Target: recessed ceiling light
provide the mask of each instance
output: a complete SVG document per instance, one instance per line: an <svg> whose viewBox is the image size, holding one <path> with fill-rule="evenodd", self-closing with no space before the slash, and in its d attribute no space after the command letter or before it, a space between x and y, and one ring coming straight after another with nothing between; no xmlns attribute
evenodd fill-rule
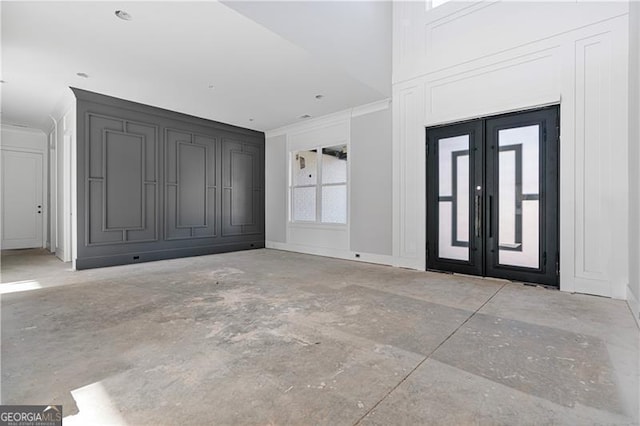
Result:
<svg viewBox="0 0 640 426"><path fill-rule="evenodd" d="M253 118L249 118L249 121L252 122L255 120Z"/></svg>
<svg viewBox="0 0 640 426"><path fill-rule="evenodd" d="M317 94L319 95L315 95L315 99L320 100L325 96L321 94Z"/></svg>
<svg viewBox="0 0 640 426"><path fill-rule="evenodd" d="M307 114L303 114L305 115L301 115L301 116L297 118L302 119L306 119L311 118L311 115Z"/></svg>
<svg viewBox="0 0 640 426"><path fill-rule="evenodd" d="M132 20L132 16L130 14L125 11L121 10L116 10L115 13L115 15L119 18L123 20L130 21Z"/></svg>
<svg viewBox="0 0 640 426"><path fill-rule="evenodd" d="M76 73L77 76L83 78L88 78L89 76L89 75L83 72L78 72L80 73Z"/></svg>
<svg viewBox="0 0 640 426"><path fill-rule="evenodd" d="M215 87L213 84L209 84L208 87L208 88L212 90L216 88Z"/></svg>

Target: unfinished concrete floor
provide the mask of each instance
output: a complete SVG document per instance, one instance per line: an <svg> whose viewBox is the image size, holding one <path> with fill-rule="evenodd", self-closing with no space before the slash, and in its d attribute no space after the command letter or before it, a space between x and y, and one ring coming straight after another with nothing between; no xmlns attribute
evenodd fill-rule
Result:
<svg viewBox="0 0 640 426"><path fill-rule="evenodd" d="M270 250L258 250L75 272L42 251L4 253L2 267L2 404L64 404L65 424L192 425L223 424L317 424L340 425L440 424L447 425L480 424L638 424L638 329L625 302L494 281L415 271ZM37 283L6 284L29 279ZM39 286L43 289L10 292Z"/></svg>

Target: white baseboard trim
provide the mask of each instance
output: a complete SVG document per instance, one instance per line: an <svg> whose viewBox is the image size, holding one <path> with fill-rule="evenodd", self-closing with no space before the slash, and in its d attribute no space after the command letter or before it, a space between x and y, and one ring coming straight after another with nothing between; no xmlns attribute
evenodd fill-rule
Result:
<svg viewBox="0 0 640 426"><path fill-rule="evenodd" d="M328 257L361 262L377 264L414 269L422 269L415 267L415 260L403 259L388 255L375 254L371 253L357 252L349 250L342 250L326 248L285 243L270 241L266 241L265 246L267 248Z"/></svg>
<svg viewBox="0 0 640 426"><path fill-rule="evenodd" d="M640 328L640 302L633 292L628 286L627 291L627 303L639 328Z"/></svg>
<svg viewBox="0 0 640 426"><path fill-rule="evenodd" d="M426 266L423 260L412 258L404 258L398 257L393 259L395 262L393 266L410 269L421 271L426 271Z"/></svg>

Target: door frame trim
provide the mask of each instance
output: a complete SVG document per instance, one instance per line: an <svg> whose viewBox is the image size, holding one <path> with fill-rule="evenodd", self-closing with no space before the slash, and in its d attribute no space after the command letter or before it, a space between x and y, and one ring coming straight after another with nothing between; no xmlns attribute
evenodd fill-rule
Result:
<svg viewBox="0 0 640 426"><path fill-rule="evenodd" d="M469 262L439 259L435 248L438 244L436 220L429 220L430 215L436 214L440 204L430 205L434 199L434 191L438 191L429 182L433 180L437 183L437 168L429 167L429 155L438 155L432 147L433 132L453 127L481 127L480 146L476 146L476 156L482 157L480 171L483 178L479 179L475 170L475 182L482 182L482 201L488 200L486 171L488 150L487 137L487 122L491 120L506 120L510 118L533 113L551 114L557 120L548 124L540 138L554 139L555 157L546 157L546 143L540 151L541 167L541 184L545 184L545 169L551 168L551 181L548 185L555 185L555 197L549 201L541 198L541 214L548 214L544 219L540 235L546 237L546 227L555 226L556 234L549 243L554 246L547 249L553 251L542 258L545 251L541 238L539 249L539 258L541 262L548 261L547 271L544 275L532 273L541 278L536 284L560 288L559 260L560 252L560 154L560 121L561 107L559 103L555 103L506 113L478 117L458 122L439 124L425 128L426 200L426 270L469 274L485 277L505 278L520 282L530 282L525 280L506 277L488 273L489 267L486 251L490 241L485 237L489 231L491 220L487 201L481 208L483 212L481 222L483 248L481 252L480 261L479 274L467 266ZM475 188L470 185L470 224L474 222L474 206L472 194ZM546 202L550 202L555 209L555 214L545 208ZM514 271L526 275L528 274L520 268L514 267ZM451 129L452 136L461 132ZM470 235L470 243L476 240L475 236ZM473 149L473 143L470 137L469 149ZM541 160L551 158L549 164ZM448 136L437 135L438 140ZM499 269L509 270L508 265ZM470 250L470 261L474 251ZM470 234L474 228L470 226ZM541 271L544 265L540 265Z"/></svg>

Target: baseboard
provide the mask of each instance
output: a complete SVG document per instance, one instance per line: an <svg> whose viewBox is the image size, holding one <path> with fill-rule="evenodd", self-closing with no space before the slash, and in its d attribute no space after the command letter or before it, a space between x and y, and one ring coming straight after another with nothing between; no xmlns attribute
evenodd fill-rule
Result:
<svg viewBox="0 0 640 426"><path fill-rule="evenodd" d="M333 258L376 264L420 270L425 269L417 265L418 261L414 259L408 259L398 258L391 255L387 255L347 250L343 250L319 247L284 243L280 242L266 241L266 248L314 255Z"/></svg>
<svg viewBox="0 0 640 426"><path fill-rule="evenodd" d="M640 328L640 302L633 292L628 286L627 291L627 303L639 328Z"/></svg>
<svg viewBox="0 0 640 426"><path fill-rule="evenodd" d="M179 258L222 253L265 248L265 241L250 241L241 243L219 244L214 246L192 247L151 251L143 251L135 253L131 253L91 257L79 258L75 260L75 269L79 270L122 265Z"/></svg>

